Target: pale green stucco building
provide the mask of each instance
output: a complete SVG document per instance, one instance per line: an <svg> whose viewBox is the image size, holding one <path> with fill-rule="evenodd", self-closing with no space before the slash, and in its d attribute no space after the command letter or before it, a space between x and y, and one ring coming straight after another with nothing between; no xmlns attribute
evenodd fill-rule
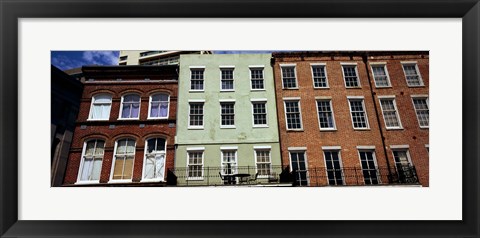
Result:
<svg viewBox="0 0 480 238"><path fill-rule="evenodd" d="M278 181L278 177L281 171L281 163L276 108L273 72L270 64L271 54L215 54L213 55L181 55L180 60L179 91L178 99L176 141L175 173L178 185L214 185L226 183L228 177L223 175L245 174L243 178L238 175L229 181L236 184L249 182L257 184Z"/></svg>

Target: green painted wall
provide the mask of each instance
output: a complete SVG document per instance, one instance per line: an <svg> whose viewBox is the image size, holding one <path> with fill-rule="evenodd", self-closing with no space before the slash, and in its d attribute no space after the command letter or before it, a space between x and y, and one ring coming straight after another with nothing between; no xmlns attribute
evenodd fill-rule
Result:
<svg viewBox="0 0 480 238"><path fill-rule="evenodd" d="M176 143L178 147L176 153L175 168L183 168L187 166L187 148L196 147L204 147L204 167L219 167L221 163L221 147L228 146L237 146L237 166L256 166L253 146L270 146L271 161L273 166L281 166L275 95L273 72L270 64L271 54L233 54L217 55L181 55L180 62L179 89L177 115L177 130ZM188 129L189 111L189 104L190 100L205 100L204 107L204 129ZM235 100L235 128L220 128L220 101L225 99ZM266 99L268 127L253 127L252 99ZM204 67L204 92L190 92L190 72L191 67ZM221 91L221 66L234 66L234 92ZM263 71L265 90L251 90L250 77L250 66L263 66Z"/></svg>

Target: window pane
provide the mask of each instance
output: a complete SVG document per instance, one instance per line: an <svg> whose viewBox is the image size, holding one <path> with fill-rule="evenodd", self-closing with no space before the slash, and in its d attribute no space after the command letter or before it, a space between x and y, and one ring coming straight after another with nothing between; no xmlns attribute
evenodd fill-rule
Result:
<svg viewBox="0 0 480 238"><path fill-rule="evenodd" d="M314 87L327 87L327 80L325 72L325 66L312 66L312 70L314 83Z"/></svg>
<svg viewBox="0 0 480 238"><path fill-rule="evenodd" d="M203 126L203 103L190 103L190 112L189 125L192 126Z"/></svg>
<svg viewBox="0 0 480 238"><path fill-rule="evenodd" d="M378 87L385 87L390 86L389 84L388 77L385 70L385 66L384 65L380 65L378 66L372 66L372 69L374 77L375 85Z"/></svg>
<svg viewBox="0 0 480 238"><path fill-rule="evenodd" d="M191 72L191 90L203 90L204 71L203 69L192 69Z"/></svg>
<svg viewBox="0 0 480 238"><path fill-rule="evenodd" d="M352 117L353 125L354 128L368 128L367 121L363 105L363 100L350 100L350 105Z"/></svg>
<svg viewBox="0 0 480 238"><path fill-rule="evenodd" d="M87 142L87 148L86 146L85 156L90 156L94 154L94 152L96 144L96 140L92 140L92 141Z"/></svg>
<svg viewBox="0 0 480 238"><path fill-rule="evenodd" d="M285 101L285 107L287 123L287 129L301 129L302 127L300 115L299 101Z"/></svg>
<svg viewBox="0 0 480 238"><path fill-rule="evenodd" d="M221 125L234 125L235 123L235 118L234 105L236 104L228 102L230 103L221 103Z"/></svg>
<svg viewBox="0 0 480 238"><path fill-rule="evenodd" d="M356 71L356 66L342 66L344 74L344 76L346 87L359 87L359 83Z"/></svg>
<svg viewBox="0 0 480 238"><path fill-rule="evenodd" d="M407 83L408 86L422 86L422 83L420 79L419 75L417 71L416 64L405 64L407 65L403 65L404 70Z"/></svg>
<svg viewBox="0 0 480 238"><path fill-rule="evenodd" d="M267 124L267 120L266 103L264 102L255 102L257 103L253 103L253 109L254 125L265 125Z"/></svg>
<svg viewBox="0 0 480 238"><path fill-rule="evenodd" d="M326 128L332 129L335 127L334 124L333 113L331 107L331 101L317 101L317 105L319 116L320 129L321 128L327 129Z"/></svg>
<svg viewBox="0 0 480 238"><path fill-rule="evenodd" d="M387 128L396 128L400 127L400 125L397 113L393 99L382 99L381 101L380 99L383 114L385 122Z"/></svg>
<svg viewBox="0 0 480 238"><path fill-rule="evenodd" d="M413 101L417 117L418 120L421 127L428 127L429 125L429 109L428 105L427 100L426 98L414 98Z"/></svg>
<svg viewBox="0 0 480 238"><path fill-rule="evenodd" d="M251 83L252 89L264 89L263 70L263 68L252 68L251 70L250 68L251 76Z"/></svg>
<svg viewBox="0 0 480 238"><path fill-rule="evenodd" d="M96 95L94 98L94 103L107 104L111 103L111 96L109 95Z"/></svg>
<svg viewBox="0 0 480 238"><path fill-rule="evenodd" d="M282 71L283 87L286 88L295 88L297 87L296 83L295 68L294 66L291 66L287 67L281 67Z"/></svg>

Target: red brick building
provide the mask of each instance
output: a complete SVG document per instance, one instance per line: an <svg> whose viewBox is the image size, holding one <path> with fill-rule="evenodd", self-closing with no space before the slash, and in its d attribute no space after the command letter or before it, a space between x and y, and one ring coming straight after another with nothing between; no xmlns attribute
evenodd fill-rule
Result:
<svg viewBox="0 0 480 238"><path fill-rule="evenodd" d="M178 65L169 66L87 66L82 68L84 79L84 88L69 157L64 183L66 185L122 185L148 186L165 185L168 169L173 168L175 150L174 143L176 119L176 107L178 87Z"/></svg>
<svg viewBox="0 0 480 238"><path fill-rule="evenodd" d="M297 185L323 186L328 185L414 184L429 186L428 126L429 110L429 56L428 52L301 52L285 53L273 53L272 65L274 69L282 160L283 165L293 171Z"/></svg>

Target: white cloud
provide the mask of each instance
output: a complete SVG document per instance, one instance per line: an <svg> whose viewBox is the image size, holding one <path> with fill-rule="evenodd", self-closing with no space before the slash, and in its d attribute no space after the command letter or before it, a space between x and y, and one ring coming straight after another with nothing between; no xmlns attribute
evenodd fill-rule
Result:
<svg viewBox="0 0 480 238"><path fill-rule="evenodd" d="M117 65L118 63L118 56L116 52L114 51L85 51L83 54L82 58L87 64L104 65Z"/></svg>

